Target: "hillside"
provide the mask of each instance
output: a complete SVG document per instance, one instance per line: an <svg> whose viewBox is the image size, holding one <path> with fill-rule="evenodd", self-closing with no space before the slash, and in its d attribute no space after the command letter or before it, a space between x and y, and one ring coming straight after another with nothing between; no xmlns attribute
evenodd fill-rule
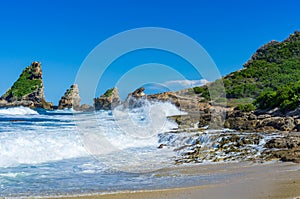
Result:
<svg viewBox="0 0 300 199"><path fill-rule="evenodd" d="M293 84L299 80L300 80L300 32L296 31L295 33L290 35L287 39L281 42L276 41L272 41L259 48L250 59L244 64L244 68L238 71L232 73L222 78L226 92L226 96L229 100L245 98L256 98L269 92L275 92L281 90L289 84ZM193 89L197 93L203 93L201 94L209 100L209 94L206 86L201 88L197 87ZM215 87L219 83L217 81L210 84L211 88ZM267 104L264 108L268 106Z"/></svg>

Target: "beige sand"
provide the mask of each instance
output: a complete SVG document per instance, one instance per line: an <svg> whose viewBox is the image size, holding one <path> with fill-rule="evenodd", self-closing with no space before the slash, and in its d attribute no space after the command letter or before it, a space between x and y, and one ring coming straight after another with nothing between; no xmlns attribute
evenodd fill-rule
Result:
<svg viewBox="0 0 300 199"><path fill-rule="evenodd" d="M205 172L210 175L221 174L236 174L234 178L226 179L221 183L216 183L208 185L183 188L179 188L147 191L129 192L110 194L98 194L86 196L77 196L59 197L63 198L94 199L168 199L216 199L220 198L231 199L276 199L287 198L300 199L300 164L284 163L260 164L240 164L222 164L201 166L181 167L177 169L179 173L188 175L189 174L195 174L198 172ZM169 173L167 169L161 171L162 175Z"/></svg>

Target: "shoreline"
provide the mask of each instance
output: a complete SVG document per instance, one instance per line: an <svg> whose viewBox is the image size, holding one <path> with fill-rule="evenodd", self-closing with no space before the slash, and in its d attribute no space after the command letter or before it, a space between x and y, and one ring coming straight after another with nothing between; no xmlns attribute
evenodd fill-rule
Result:
<svg viewBox="0 0 300 199"><path fill-rule="evenodd" d="M224 175L224 179L220 182L208 184L184 187L160 189L148 190L139 190L112 192L110 193L106 192L92 193L80 195L70 195L54 196L40 197L43 198L78 199L138 199L142 198L151 199L187 199L185 198L193 199L204 198L213 199L217 198L234 199L265 199L269 198L276 199L300 199L300 165L292 163L273 162L273 163L260 164L238 163L213 164L211 165L194 165L180 168L178 173L184 173L197 174L197 172L204 172L208 175ZM233 177L226 178L225 174L232 174L235 176Z"/></svg>

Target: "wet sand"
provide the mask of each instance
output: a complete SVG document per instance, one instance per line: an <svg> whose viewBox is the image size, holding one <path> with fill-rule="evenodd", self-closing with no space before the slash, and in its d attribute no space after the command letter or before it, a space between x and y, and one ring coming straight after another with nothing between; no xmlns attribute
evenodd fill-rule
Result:
<svg viewBox="0 0 300 199"><path fill-rule="evenodd" d="M197 173L212 175L225 175L223 176L233 175L234 177L225 178L221 181L210 183L206 185L187 187L178 188L155 190L131 191L116 193L101 193L82 196L61 196L58 198L75 199L203 199L219 199L217 198L228 199L285 199L289 198L294 199L300 199L300 164L286 163L277 163L260 164L238 163L207 165L197 165L177 168L176 172L183 175L197 175ZM166 175L173 169L165 169L159 172L162 175Z"/></svg>

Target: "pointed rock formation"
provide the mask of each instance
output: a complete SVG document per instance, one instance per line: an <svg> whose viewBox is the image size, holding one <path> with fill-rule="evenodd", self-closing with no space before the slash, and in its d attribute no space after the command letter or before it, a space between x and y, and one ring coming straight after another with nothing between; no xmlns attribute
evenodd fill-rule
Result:
<svg viewBox="0 0 300 199"><path fill-rule="evenodd" d="M80 108L80 99L78 86L77 84L73 84L65 93L63 97L60 99L58 109L73 108L75 110L79 110Z"/></svg>
<svg viewBox="0 0 300 199"><path fill-rule="evenodd" d="M52 109L53 105L50 103L46 102L44 94L44 89L42 77L42 71L40 62L32 62L32 64L24 69L22 73L18 79L13 85L0 99L0 106L23 106L33 108L39 108Z"/></svg>
<svg viewBox="0 0 300 199"><path fill-rule="evenodd" d="M117 106L121 104L121 100L119 96L119 93L117 88L113 88L108 90L107 90L104 94L99 97L101 98L95 98L94 100L94 104L95 110L111 110L115 108Z"/></svg>
<svg viewBox="0 0 300 199"><path fill-rule="evenodd" d="M142 99L147 99L147 97L145 93L144 92L145 88L143 87L141 87L137 89L133 92L128 94L127 98L124 104L125 107L130 108L134 108L141 107L144 103L145 101Z"/></svg>
<svg viewBox="0 0 300 199"><path fill-rule="evenodd" d="M144 93L145 89L146 88L142 87L137 89L136 90L128 95L128 99L129 97L133 97L137 99L144 97L146 94Z"/></svg>

